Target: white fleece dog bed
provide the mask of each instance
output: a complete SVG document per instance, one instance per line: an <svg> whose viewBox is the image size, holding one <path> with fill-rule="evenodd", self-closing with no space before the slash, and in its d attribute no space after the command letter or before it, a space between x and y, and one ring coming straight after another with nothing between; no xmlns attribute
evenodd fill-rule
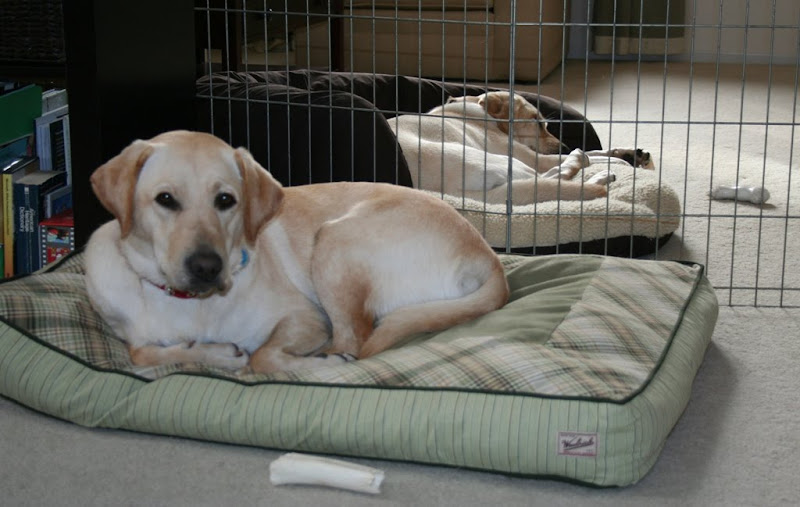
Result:
<svg viewBox="0 0 800 507"><path fill-rule="evenodd" d="M681 204L676 192L662 181L658 171L633 167L621 160L603 157L591 157L592 165L583 170L584 182L596 173L610 168L616 175L616 181L610 184L608 198L585 201L551 201L514 207L511 216L509 245L513 249L527 249L533 247L533 253L552 253L554 246L579 243L584 245L591 241L619 240L625 248L632 237L649 238L656 242L661 238L668 238L680 225ZM486 204L480 201L457 196L431 192L457 208L484 236L494 248L505 248L509 230L506 204ZM587 253L586 249L578 250L567 250ZM608 253L601 250L588 253Z"/></svg>

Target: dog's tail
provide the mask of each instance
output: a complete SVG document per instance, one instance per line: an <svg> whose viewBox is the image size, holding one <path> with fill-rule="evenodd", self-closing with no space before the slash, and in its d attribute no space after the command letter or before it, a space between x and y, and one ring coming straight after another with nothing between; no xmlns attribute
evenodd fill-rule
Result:
<svg viewBox="0 0 800 507"><path fill-rule="evenodd" d="M434 301L412 305L396 309L383 317L378 325L364 343L359 353L359 359L365 359L390 348L412 334L442 330L473 319L503 306L508 301L509 287L501 263L497 259L486 281L474 291L460 298Z"/></svg>

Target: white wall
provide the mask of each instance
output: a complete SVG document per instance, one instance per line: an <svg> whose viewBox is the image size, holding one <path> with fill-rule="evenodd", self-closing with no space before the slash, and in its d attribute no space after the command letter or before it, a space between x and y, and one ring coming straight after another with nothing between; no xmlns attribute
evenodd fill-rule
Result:
<svg viewBox="0 0 800 507"><path fill-rule="evenodd" d="M694 30L687 28L686 54L675 58L688 61L693 36L695 61L716 61L718 53L722 62L741 62L746 54L748 63L768 63L770 59L770 43L774 33L772 61L777 64L796 64L798 56L798 38L800 34L800 0L774 0L774 30L773 26L773 0L686 0L686 25L694 25ZM571 27L569 57L583 59L586 54L587 39L585 25ZM571 23L586 24L587 5L591 7L592 0L571 0ZM747 46L745 52L745 32L747 36Z"/></svg>

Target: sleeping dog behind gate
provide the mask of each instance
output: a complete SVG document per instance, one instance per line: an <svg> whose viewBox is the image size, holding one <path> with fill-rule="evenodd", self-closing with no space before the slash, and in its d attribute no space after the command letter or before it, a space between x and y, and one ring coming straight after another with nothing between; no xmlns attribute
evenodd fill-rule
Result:
<svg viewBox="0 0 800 507"><path fill-rule="evenodd" d="M591 162L587 155L622 158L633 165L651 167L650 154L640 150L617 150L584 152L577 148L567 156L560 155L562 143L546 129L546 121L535 107L521 96L499 91L480 95L450 98L447 103L421 115L402 115L389 120L410 169L413 183L416 188L471 198L492 203L506 203L509 190L509 160L511 164L511 188L513 205L521 205L552 200L586 200L607 196L607 184L615 178L613 171L601 171L585 182L571 179ZM510 134L509 121L513 109L513 139ZM513 149L513 158L509 158L509 143Z"/></svg>
<svg viewBox="0 0 800 507"><path fill-rule="evenodd" d="M96 195L116 219L101 226L92 236L86 248L86 283L93 306L127 344L134 364L151 365L198 361L225 368L251 367L256 373L333 365L378 354L413 333L442 329L495 310L507 302L508 288L500 261L477 231L448 204L413 189L374 183L335 183L284 188L243 149L236 149L208 134L177 131L134 143L93 173L91 180Z"/></svg>

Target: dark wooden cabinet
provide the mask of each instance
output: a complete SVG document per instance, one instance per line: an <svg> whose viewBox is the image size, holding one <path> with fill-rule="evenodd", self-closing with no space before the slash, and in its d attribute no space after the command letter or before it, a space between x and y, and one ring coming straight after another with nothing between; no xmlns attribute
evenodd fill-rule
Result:
<svg viewBox="0 0 800 507"><path fill-rule="evenodd" d="M89 177L94 170L136 138L148 138L166 130L195 128L195 61L194 0L138 0L134 2L112 2L104 0L65 0L63 4L67 81L70 115L76 245L83 246L93 230L110 218L91 192Z"/></svg>
<svg viewBox="0 0 800 507"><path fill-rule="evenodd" d="M10 80L40 84L44 88L63 87L65 83L65 69L66 57L64 48L62 0L0 0L0 80Z"/></svg>

